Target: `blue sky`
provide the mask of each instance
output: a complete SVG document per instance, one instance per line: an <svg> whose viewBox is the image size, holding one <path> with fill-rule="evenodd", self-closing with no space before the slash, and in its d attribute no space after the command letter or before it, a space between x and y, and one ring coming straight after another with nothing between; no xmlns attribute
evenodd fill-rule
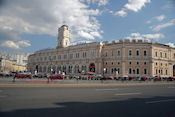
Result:
<svg viewBox="0 0 175 117"><path fill-rule="evenodd" d="M55 48L57 45L57 31L60 26L64 24L68 25L71 30L71 44L86 42L103 41L108 41L124 39L146 39L150 40L159 41L159 43L168 44L174 47L175 41L175 0L30 0L30 2L27 0L1 0L0 5L0 49L5 51L12 52L23 52L32 53L39 50L49 48Z"/></svg>

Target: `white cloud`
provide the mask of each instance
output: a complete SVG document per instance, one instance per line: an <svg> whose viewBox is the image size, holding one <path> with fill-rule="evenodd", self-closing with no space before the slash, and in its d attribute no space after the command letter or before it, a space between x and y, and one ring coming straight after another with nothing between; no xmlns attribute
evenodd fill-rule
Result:
<svg viewBox="0 0 175 117"><path fill-rule="evenodd" d="M146 3L150 3L152 1L150 0L128 0L128 4L127 2L124 6L124 8L122 8L122 10L116 12L115 15L122 16L122 17L127 16L127 12L125 11L130 10L136 12L137 12L143 8L143 6L144 8Z"/></svg>
<svg viewBox="0 0 175 117"><path fill-rule="evenodd" d="M27 0L16 0L10 1L12 0L7 0L6 4L1 8L0 23L0 41L3 40L13 40L11 41L17 40L21 40L20 35L24 33L29 34L46 34L54 36L58 35L57 34L57 28L64 24L62 23L65 22L71 29L72 33L72 37L76 37L76 39L79 39L83 37L83 39L93 39L97 38L102 37L101 32L100 25L96 17L102 13L99 9L90 9L88 3L87 5L84 1L86 0L43 0L30 0L30 2ZM88 1L93 1L100 6L108 4L108 0L90 0ZM89 35L85 38L83 34L79 33L81 31L85 32L83 33ZM92 35L91 32L96 32L99 34L97 35ZM74 42L75 38L71 40Z"/></svg>
<svg viewBox="0 0 175 117"><path fill-rule="evenodd" d="M6 41L2 43L1 46L10 48L15 49L20 49L19 45L12 41Z"/></svg>
<svg viewBox="0 0 175 117"><path fill-rule="evenodd" d="M142 36L147 39L160 39L166 37L164 35L160 33L155 33L157 34L143 34Z"/></svg>
<svg viewBox="0 0 175 117"><path fill-rule="evenodd" d="M7 40L3 42L2 43L0 46L9 48L14 49L21 49L21 47L27 47L31 46L30 42L27 40L15 41Z"/></svg>
<svg viewBox="0 0 175 117"><path fill-rule="evenodd" d="M159 15L161 16L157 16L156 19L159 21L161 21L165 19L165 15Z"/></svg>
<svg viewBox="0 0 175 117"><path fill-rule="evenodd" d="M81 0L79 1L86 2L89 4L93 3L91 4L97 4L99 6L104 6L108 4L109 2L109 0Z"/></svg>
<svg viewBox="0 0 175 117"><path fill-rule="evenodd" d="M126 13L124 9L121 10L116 12L115 11L115 15L117 15L123 17L127 16L127 11Z"/></svg>
<svg viewBox="0 0 175 117"><path fill-rule="evenodd" d="M174 43L169 43L165 44L168 45L173 48L175 48L175 47Z"/></svg>
<svg viewBox="0 0 175 117"><path fill-rule="evenodd" d="M157 32L165 28L170 27L174 25L175 25L175 19L170 20L169 22L155 26L156 27L149 27L153 29L152 30Z"/></svg>
<svg viewBox="0 0 175 117"><path fill-rule="evenodd" d="M135 33L131 33L130 36L124 38L132 40L130 39L149 39L147 40L153 39L157 40L165 37L164 35L160 33L150 34L141 34L137 32Z"/></svg>
<svg viewBox="0 0 175 117"><path fill-rule="evenodd" d="M150 0L128 0L128 3L123 6L129 10L133 10L131 11L137 12L142 9L143 6L144 8L146 3L150 3L152 1Z"/></svg>
<svg viewBox="0 0 175 117"><path fill-rule="evenodd" d="M94 37L90 34L86 32L82 31L79 31L78 34L82 37L88 39L94 39Z"/></svg>
<svg viewBox="0 0 175 117"><path fill-rule="evenodd" d="M163 15L157 16L152 18L145 23L149 24L151 23L155 20L156 20L160 22L164 20L166 17L166 16L162 14Z"/></svg>
<svg viewBox="0 0 175 117"><path fill-rule="evenodd" d="M18 41L17 44L20 46L27 47L31 46L30 42L27 40L20 40L22 41Z"/></svg>

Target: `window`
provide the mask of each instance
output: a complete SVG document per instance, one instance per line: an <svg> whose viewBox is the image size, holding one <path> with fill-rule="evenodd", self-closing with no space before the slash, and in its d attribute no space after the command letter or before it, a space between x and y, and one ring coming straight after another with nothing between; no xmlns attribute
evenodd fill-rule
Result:
<svg viewBox="0 0 175 117"><path fill-rule="evenodd" d="M69 58L72 59L73 58L73 54L69 54Z"/></svg>
<svg viewBox="0 0 175 117"><path fill-rule="evenodd" d="M144 66L145 65L148 63L144 62Z"/></svg>
<svg viewBox="0 0 175 117"><path fill-rule="evenodd" d="M157 50L155 53L156 58L158 55Z"/></svg>
<svg viewBox="0 0 175 117"><path fill-rule="evenodd" d="M94 57L94 51L91 51L91 57Z"/></svg>
<svg viewBox="0 0 175 117"><path fill-rule="evenodd" d="M137 60L137 65L139 65L139 62Z"/></svg>
<svg viewBox="0 0 175 117"><path fill-rule="evenodd" d="M105 52L105 56L107 57L108 56L108 52Z"/></svg>
<svg viewBox="0 0 175 117"><path fill-rule="evenodd" d="M137 67L136 72L138 75L140 71L139 72L139 68L138 69Z"/></svg>
<svg viewBox="0 0 175 117"><path fill-rule="evenodd" d="M132 50L129 50L129 56L132 56Z"/></svg>
<svg viewBox="0 0 175 117"><path fill-rule="evenodd" d="M56 60L56 56L53 56L53 60Z"/></svg>
<svg viewBox="0 0 175 117"><path fill-rule="evenodd" d="M111 62L112 65L115 63Z"/></svg>
<svg viewBox="0 0 175 117"><path fill-rule="evenodd" d="M144 56L147 56L147 52L148 51L144 50Z"/></svg>
<svg viewBox="0 0 175 117"><path fill-rule="evenodd" d="M132 74L132 70L133 69L129 68L129 74Z"/></svg>
<svg viewBox="0 0 175 117"><path fill-rule="evenodd" d="M132 63L130 60L129 64L131 65Z"/></svg>
<svg viewBox="0 0 175 117"><path fill-rule="evenodd" d="M114 69L112 67L111 72L112 75L114 73Z"/></svg>
<svg viewBox="0 0 175 117"><path fill-rule="evenodd" d="M165 53L165 58L167 58L167 53Z"/></svg>
<svg viewBox="0 0 175 117"><path fill-rule="evenodd" d="M76 53L76 58L79 58L79 53Z"/></svg>
<svg viewBox="0 0 175 117"><path fill-rule="evenodd" d="M61 59L61 55L58 55L58 59L60 60Z"/></svg>
<svg viewBox="0 0 175 117"><path fill-rule="evenodd" d="M139 50L136 50L136 56L139 56Z"/></svg>
<svg viewBox="0 0 175 117"><path fill-rule="evenodd" d="M114 50L111 50L111 56L114 56Z"/></svg>
<svg viewBox="0 0 175 117"><path fill-rule="evenodd" d="M156 68L156 74L158 74L158 70Z"/></svg>
<svg viewBox="0 0 175 117"><path fill-rule="evenodd" d="M161 67L163 65L161 62Z"/></svg>
<svg viewBox="0 0 175 117"><path fill-rule="evenodd" d="M166 75L168 75L168 70L166 68Z"/></svg>
<svg viewBox="0 0 175 117"><path fill-rule="evenodd" d="M107 61L106 64L107 66Z"/></svg>
<svg viewBox="0 0 175 117"><path fill-rule="evenodd" d="M156 65L157 67L157 63L156 61Z"/></svg>
<svg viewBox="0 0 175 117"><path fill-rule="evenodd" d="M120 50L117 50L117 56L120 56Z"/></svg>
<svg viewBox="0 0 175 117"><path fill-rule="evenodd" d="M120 62L118 62L118 65L120 65Z"/></svg>
<svg viewBox="0 0 175 117"><path fill-rule="evenodd" d="M147 69L144 69L144 74L147 74Z"/></svg>
<svg viewBox="0 0 175 117"><path fill-rule="evenodd" d="M162 59L162 52L160 52L160 56Z"/></svg>
<svg viewBox="0 0 175 117"><path fill-rule="evenodd" d="M67 59L67 55L65 53L64 55L64 59Z"/></svg>
<svg viewBox="0 0 175 117"><path fill-rule="evenodd" d="M174 53L174 57L175 59L175 55Z"/></svg>
<svg viewBox="0 0 175 117"><path fill-rule="evenodd" d="M163 69L161 69L161 75L163 75Z"/></svg>
<svg viewBox="0 0 175 117"><path fill-rule="evenodd" d="M86 52L83 52L83 58L86 58Z"/></svg>

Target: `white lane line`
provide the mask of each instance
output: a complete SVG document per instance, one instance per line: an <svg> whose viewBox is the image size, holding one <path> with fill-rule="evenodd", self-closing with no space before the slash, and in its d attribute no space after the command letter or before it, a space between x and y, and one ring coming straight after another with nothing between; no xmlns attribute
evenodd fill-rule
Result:
<svg viewBox="0 0 175 117"><path fill-rule="evenodd" d="M138 95L143 93L137 92L135 93L124 93L116 94L114 95L119 96L132 95Z"/></svg>
<svg viewBox="0 0 175 117"><path fill-rule="evenodd" d="M147 104L159 103L164 102L168 102L175 101L175 99L169 99L165 100L161 100L153 101L144 102Z"/></svg>
<svg viewBox="0 0 175 117"><path fill-rule="evenodd" d="M96 89L96 91L109 91L116 90L120 90L116 88L112 88L114 89Z"/></svg>

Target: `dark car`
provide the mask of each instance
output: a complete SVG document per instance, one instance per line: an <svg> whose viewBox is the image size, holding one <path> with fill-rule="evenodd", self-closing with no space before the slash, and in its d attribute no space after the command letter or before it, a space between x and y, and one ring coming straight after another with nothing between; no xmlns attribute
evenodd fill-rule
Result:
<svg viewBox="0 0 175 117"><path fill-rule="evenodd" d="M29 73L17 73L17 75L16 73L14 77L18 79L26 79L27 78L32 79L32 75Z"/></svg>
<svg viewBox="0 0 175 117"><path fill-rule="evenodd" d="M61 74L57 74L55 75L51 75L48 77L52 80L54 80L59 79L61 80L65 77Z"/></svg>

